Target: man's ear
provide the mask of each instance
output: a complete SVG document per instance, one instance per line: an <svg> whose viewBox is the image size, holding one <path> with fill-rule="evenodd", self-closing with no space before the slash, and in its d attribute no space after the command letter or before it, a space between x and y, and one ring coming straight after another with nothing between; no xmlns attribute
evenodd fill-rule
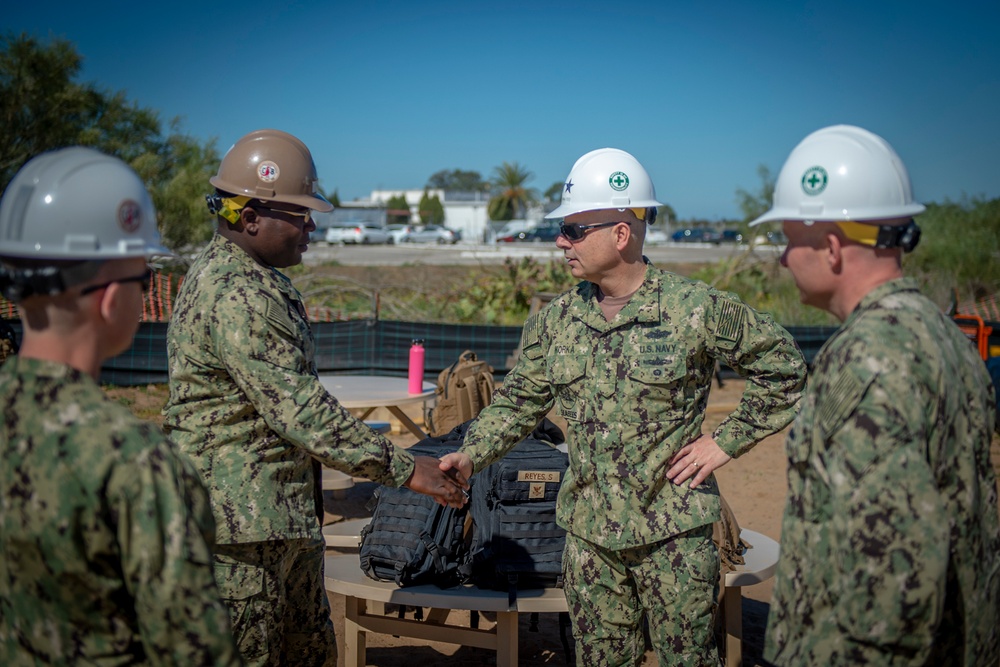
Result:
<svg viewBox="0 0 1000 667"><path fill-rule="evenodd" d="M259 215L253 208L245 207L240 210L240 217L239 219L244 229L251 234L256 234L259 226Z"/></svg>
<svg viewBox="0 0 1000 667"><path fill-rule="evenodd" d="M843 267L843 254L844 246L841 239L838 234L831 232L825 235L827 245L825 257L828 265L834 273L839 273Z"/></svg>
<svg viewBox="0 0 1000 667"><path fill-rule="evenodd" d="M123 295L122 290L123 285L119 283L111 283L100 292L99 305L101 316L106 322L112 322L118 315L121 304L121 300Z"/></svg>
<svg viewBox="0 0 1000 667"><path fill-rule="evenodd" d="M630 239L633 235L631 225L625 224L627 225L617 225L615 228L615 233L616 245L619 250L624 250Z"/></svg>

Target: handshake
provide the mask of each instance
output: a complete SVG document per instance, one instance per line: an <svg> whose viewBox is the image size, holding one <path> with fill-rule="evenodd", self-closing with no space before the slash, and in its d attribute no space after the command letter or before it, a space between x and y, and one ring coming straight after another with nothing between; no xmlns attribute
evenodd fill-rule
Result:
<svg viewBox="0 0 1000 667"><path fill-rule="evenodd" d="M444 455L440 460L430 456L415 456L413 473L404 486L414 491L432 496L440 505L459 508L467 503L469 496L468 491L470 487L468 480L472 473L472 461L467 455L458 452Z"/></svg>

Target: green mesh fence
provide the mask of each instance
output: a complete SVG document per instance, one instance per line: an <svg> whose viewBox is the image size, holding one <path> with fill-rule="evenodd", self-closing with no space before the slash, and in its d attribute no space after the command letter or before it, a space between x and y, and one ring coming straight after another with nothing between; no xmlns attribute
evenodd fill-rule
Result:
<svg viewBox="0 0 1000 667"><path fill-rule="evenodd" d="M455 361L464 350L471 350L494 367L499 379L510 370L509 361L520 340L521 327L508 326L480 326L369 320L314 322L312 326L317 345L317 364L320 373L363 374L406 377L408 371L409 348L413 339L423 339L425 349L425 381L435 382L438 373ZM102 365L101 383L124 386L167 382L166 332L167 322L142 322L131 348ZM836 327L805 327L789 326L788 330L795 339L809 365ZM1000 322L988 322L994 329L989 341L993 345L1000 345ZM10 320L11 324L20 340L21 328L19 320Z"/></svg>

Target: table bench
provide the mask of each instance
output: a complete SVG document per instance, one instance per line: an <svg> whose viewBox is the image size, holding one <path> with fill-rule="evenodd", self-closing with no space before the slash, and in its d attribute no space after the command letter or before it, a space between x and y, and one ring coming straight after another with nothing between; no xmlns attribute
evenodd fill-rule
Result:
<svg viewBox="0 0 1000 667"><path fill-rule="evenodd" d="M482 590L472 586L458 586L447 590L429 585L400 588L393 583L371 580L361 571L356 554L326 556L325 580L327 591L345 595L345 667L361 667L365 666L366 632L373 632L497 650L497 667L516 667L518 655L518 613L557 613L568 611L562 589L519 590L512 609L506 592ZM773 539L745 528L740 536L753 547L746 552L744 565L726 575L723 608L726 637L726 667L737 667L742 664L742 587L760 583L772 577L777 566L779 546ZM496 625L488 630L447 623L448 612L453 609L496 613ZM332 535L326 535L328 546L357 546L360 530L366 519L329 525ZM376 603L377 608L390 604L431 609L423 620L392 617L368 611L368 602Z"/></svg>

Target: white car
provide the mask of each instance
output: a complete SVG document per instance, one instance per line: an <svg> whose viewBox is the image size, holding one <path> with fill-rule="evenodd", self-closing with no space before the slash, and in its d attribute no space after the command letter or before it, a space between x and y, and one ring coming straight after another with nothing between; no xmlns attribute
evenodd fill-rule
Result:
<svg viewBox="0 0 1000 667"><path fill-rule="evenodd" d="M411 233L416 230L416 226L405 224L390 224L387 228L392 238L394 243L398 244L407 241L406 237Z"/></svg>
<svg viewBox="0 0 1000 667"><path fill-rule="evenodd" d="M403 239L405 242L422 243L453 244L458 241L458 235L452 230L442 226L434 225L426 225L405 235Z"/></svg>
<svg viewBox="0 0 1000 667"><path fill-rule="evenodd" d="M368 225L364 223L357 222L327 228L323 239L328 243L333 244L394 244L395 240L389 230L385 228Z"/></svg>

